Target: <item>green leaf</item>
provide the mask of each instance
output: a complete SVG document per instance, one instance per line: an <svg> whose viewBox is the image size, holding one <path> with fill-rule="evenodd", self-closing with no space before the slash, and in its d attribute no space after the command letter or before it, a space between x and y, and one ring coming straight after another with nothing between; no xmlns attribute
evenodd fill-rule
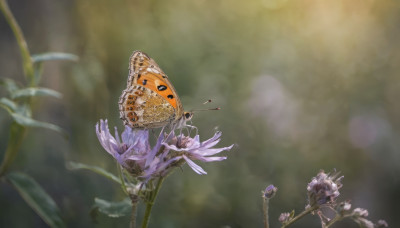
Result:
<svg viewBox="0 0 400 228"><path fill-rule="evenodd" d="M14 80L7 78L0 78L0 85L2 85L6 88L9 93L15 92L14 91L19 89L19 88L17 84Z"/></svg>
<svg viewBox="0 0 400 228"><path fill-rule="evenodd" d="M95 198L95 202L93 206L93 209L98 211L110 217L116 218L128 215L130 214L132 210L132 206L131 201L129 198L125 198L125 199L119 202L112 202L97 198Z"/></svg>
<svg viewBox="0 0 400 228"><path fill-rule="evenodd" d="M26 116L16 113L10 113L11 115L17 123L23 126L30 127L38 127L45 128L56 131L57 132L61 134L65 137L67 137L67 134L63 129L56 125L45 122L38 121Z"/></svg>
<svg viewBox="0 0 400 228"><path fill-rule="evenodd" d="M43 70L43 62L37 62L39 63L34 64L34 75L35 85L39 84L39 82L40 82Z"/></svg>
<svg viewBox="0 0 400 228"><path fill-rule="evenodd" d="M67 53L55 52L46 52L48 53L37 54L32 56L32 61L35 63L52 60L61 60L78 61L79 59L79 57L75 55Z"/></svg>
<svg viewBox="0 0 400 228"><path fill-rule="evenodd" d="M56 131L66 137L67 139L68 135L63 129L56 125L50 123L38 121L28 117L30 111L24 110L23 107L19 107L16 103L6 98L0 98L0 107L2 107L7 110L13 119L20 125L28 127L38 127L45 128Z"/></svg>
<svg viewBox="0 0 400 228"><path fill-rule="evenodd" d="M62 94L54 90L46 88L42 88L38 87L34 88L35 87L29 87L31 88L26 88L14 91L15 92L11 93L11 97L14 99L19 98L29 97L38 96L50 96L58 98L62 98Z"/></svg>
<svg viewBox="0 0 400 228"><path fill-rule="evenodd" d="M36 181L27 175L23 173L11 173L6 176L7 179L19 193L21 196L34 211L51 227L56 228L66 227L60 216L60 211L56 204L53 200Z"/></svg>
<svg viewBox="0 0 400 228"><path fill-rule="evenodd" d="M77 170L84 169L92 171L105 177L121 185L121 183L120 179L116 177L116 176L100 167L88 165L80 163L73 162L69 162L68 164L67 162L67 168L71 170Z"/></svg>
<svg viewBox="0 0 400 228"><path fill-rule="evenodd" d="M18 105L14 102L11 100L7 98L3 97L4 98L0 98L0 107L2 107L7 110L10 114L13 112L14 112L18 109Z"/></svg>

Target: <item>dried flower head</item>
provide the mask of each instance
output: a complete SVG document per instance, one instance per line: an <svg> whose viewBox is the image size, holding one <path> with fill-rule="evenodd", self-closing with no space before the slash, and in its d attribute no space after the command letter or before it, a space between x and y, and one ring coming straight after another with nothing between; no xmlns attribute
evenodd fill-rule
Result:
<svg viewBox="0 0 400 228"><path fill-rule="evenodd" d="M317 176L312 178L312 181L308 184L307 188L309 204L308 206L312 207L318 205L322 205L330 203L334 203L336 199L339 195L339 190L342 186L341 181L344 176L338 177L338 172L331 175L323 172L325 171L320 171Z"/></svg>
<svg viewBox="0 0 400 228"><path fill-rule="evenodd" d="M338 204L337 209L336 209L338 213L342 215L348 214L352 211L350 211L351 207L351 205L349 201L345 201Z"/></svg>
<svg viewBox="0 0 400 228"><path fill-rule="evenodd" d="M274 197L278 189L273 185L269 185L265 190L265 191L262 192L263 196L264 197L268 199L270 199Z"/></svg>
<svg viewBox="0 0 400 228"><path fill-rule="evenodd" d="M366 209L359 208L355 208L352 212L351 214L351 218L362 227L365 228L377 228L388 227L388 225L385 220L380 220L375 224L371 221L367 219L369 213L368 212Z"/></svg>
<svg viewBox="0 0 400 228"><path fill-rule="evenodd" d="M353 211L353 216L358 217L368 217L368 213L369 214L367 210L362 208L355 208Z"/></svg>
<svg viewBox="0 0 400 228"><path fill-rule="evenodd" d="M223 151L231 149L233 145L229 147L217 148L213 148L220 140L221 133L217 132L213 137L201 143L199 134L193 138L181 134L176 137L173 129L169 134L164 134L164 128L160 133L155 146L151 147L149 140L149 130L134 130L126 125L121 137L121 142L116 126L115 129L115 138L110 134L107 121L100 120L96 127L96 132L99 140L104 149L117 160L119 164L134 176L148 181L151 177L158 177L167 175L172 169L186 161L195 172L201 174L207 174L203 169L191 160L199 160L207 162L224 160L227 157L219 157L211 156Z"/></svg>
<svg viewBox="0 0 400 228"><path fill-rule="evenodd" d="M291 219L292 216L291 213L287 212L283 212L285 213L281 213L278 220L283 224L287 222Z"/></svg>
<svg viewBox="0 0 400 228"><path fill-rule="evenodd" d="M379 220L375 225L376 228L379 228L388 227L388 223L384 220Z"/></svg>

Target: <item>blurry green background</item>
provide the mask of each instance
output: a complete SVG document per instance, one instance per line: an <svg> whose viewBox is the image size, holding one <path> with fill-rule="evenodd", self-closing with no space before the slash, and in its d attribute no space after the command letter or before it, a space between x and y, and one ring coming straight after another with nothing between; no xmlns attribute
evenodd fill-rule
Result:
<svg viewBox="0 0 400 228"><path fill-rule="evenodd" d="M169 177L162 188L151 218L149 227L263 227L261 191L271 183L280 189L271 203L271 224L277 228L279 213L294 210L301 212L306 204L306 185L319 170L331 171L335 168L345 176L340 200L351 199L353 206L368 209L371 220L385 219L392 227L400 227L400 165L400 2L395 0L265 0L243 1L182 0L118 1L94 0L79 1L65 0L9 0L10 7L20 24L32 53L55 51L74 53L80 57L79 63L61 62L49 62L45 64L43 86L58 90L64 94L63 100L48 98L36 100L34 118L60 125L70 133L69 141L51 131L43 129L31 129L26 137L13 169L25 171L35 178L57 202L69 227L127 227L129 218L112 219L99 215L97 225L92 222L89 213L95 196L109 200L121 200L123 196L120 187L98 175L86 171L72 172L65 168L66 161L76 161L103 167L114 172L116 164L100 145L96 137L94 125L102 118L123 129L119 116L117 101L126 84L129 57L134 50L144 51L156 60L175 86L186 110L202 107L201 103L208 99L214 100L208 107L220 106L222 110L196 113L193 122L199 129L202 140L211 137L216 127L223 132L221 146L238 145L227 154L227 161L200 165L210 174L200 177L186 166ZM0 227L47 227L9 185L2 183L0 187ZM19 50L12 32L1 14L0 21L0 75L24 82ZM0 110L0 155L4 155L11 119L4 110ZM309 216L293 227L320 227L319 218ZM335 227L358 227L353 222L342 222ZM143 207L139 207L139 218L143 213Z"/></svg>

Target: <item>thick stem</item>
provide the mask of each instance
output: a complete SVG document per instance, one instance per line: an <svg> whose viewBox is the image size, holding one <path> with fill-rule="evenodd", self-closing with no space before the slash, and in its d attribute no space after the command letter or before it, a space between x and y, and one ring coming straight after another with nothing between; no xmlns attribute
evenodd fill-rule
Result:
<svg viewBox="0 0 400 228"><path fill-rule="evenodd" d="M15 122L14 121L11 125L10 130L10 134L6 151L2 162L0 168L0 176L3 176L6 172L8 168L12 163L16 156L20 146L23 139L26 128L20 125Z"/></svg>
<svg viewBox="0 0 400 228"><path fill-rule="evenodd" d="M139 201L139 197L136 195L132 195L134 194L130 195L132 206L131 218L130 223L130 228L136 228L136 221L137 209L137 205Z"/></svg>
<svg viewBox="0 0 400 228"><path fill-rule="evenodd" d="M268 213L269 207L269 199L267 197L263 197L263 205L264 221L264 226L265 228L269 228L269 211Z"/></svg>
<svg viewBox="0 0 400 228"><path fill-rule="evenodd" d="M153 190L149 203L148 201L146 205L145 214L142 223L142 228L147 228L149 221L150 216L152 208L161 186L164 180L164 177L160 177L157 184L156 188Z"/></svg>
<svg viewBox="0 0 400 228"><path fill-rule="evenodd" d="M281 228L283 228L287 227L292 224L306 215L319 208L319 207L317 204L316 206L310 207L296 216L292 219L283 225Z"/></svg>
<svg viewBox="0 0 400 228"><path fill-rule="evenodd" d="M20 49L23 62L23 64L24 72L30 86L34 86L36 84L34 78L34 69L32 60L29 51L26 41L22 32L7 3L6 0L0 0L0 9L4 15L4 16L12 30L16 39Z"/></svg>

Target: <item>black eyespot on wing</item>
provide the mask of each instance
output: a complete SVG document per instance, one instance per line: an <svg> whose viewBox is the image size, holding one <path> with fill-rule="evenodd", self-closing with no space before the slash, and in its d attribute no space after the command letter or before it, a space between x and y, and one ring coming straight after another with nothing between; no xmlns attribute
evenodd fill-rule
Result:
<svg viewBox="0 0 400 228"><path fill-rule="evenodd" d="M163 91L167 89L168 88L164 85L160 85L156 88L160 91Z"/></svg>
<svg viewBox="0 0 400 228"><path fill-rule="evenodd" d="M170 99L173 99L174 97L174 96L170 94L171 95L166 96Z"/></svg>
<svg viewBox="0 0 400 228"><path fill-rule="evenodd" d="M146 85L147 84L147 80L145 78L143 81L143 85Z"/></svg>
<svg viewBox="0 0 400 228"><path fill-rule="evenodd" d="M141 74L138 74L138 80L141 76Z"/></svg>

